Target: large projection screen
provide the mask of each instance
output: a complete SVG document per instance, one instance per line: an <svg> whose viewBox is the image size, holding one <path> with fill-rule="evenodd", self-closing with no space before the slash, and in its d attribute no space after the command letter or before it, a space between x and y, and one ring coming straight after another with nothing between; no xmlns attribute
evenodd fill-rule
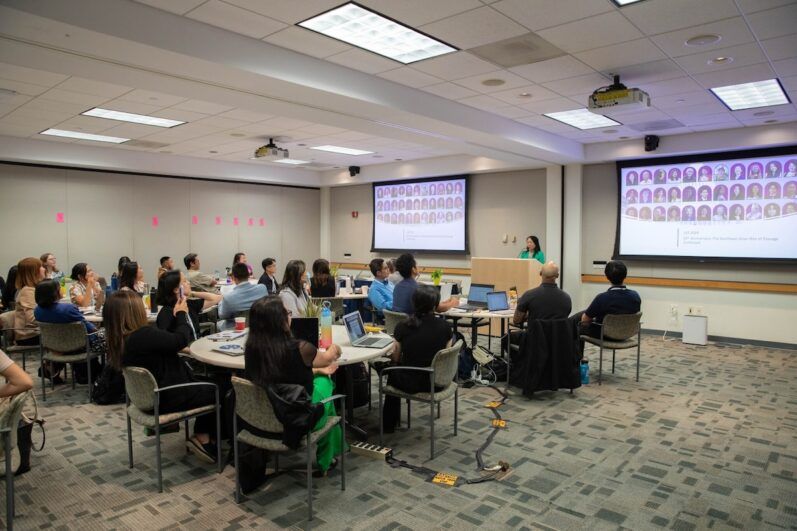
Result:
<svg viewBox="0 0 797 531"><path fill-rule="evenodd" d="M624 161L617 163L619 193L615 258L637 260L763 261L797 261L797 145L785 148L715 153L681 157Z"/></svg>
<svg viewBox="0 0 797 531"><path fill-rule="evenodd" d="M468 180L466 175L447 177L374 183L372 193L374 210L372 240L372 251L425 251L447 253L468 253Z"/></svg>

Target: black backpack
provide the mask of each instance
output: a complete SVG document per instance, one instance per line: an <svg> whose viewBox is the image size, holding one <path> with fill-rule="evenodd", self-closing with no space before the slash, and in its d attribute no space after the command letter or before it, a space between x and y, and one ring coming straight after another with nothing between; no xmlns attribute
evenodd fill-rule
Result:
<svg viewBox="0 0 797 531"><path fill-rule="evenodd" d="M471 348L467 344L465 338L461 332L455 331L453 335L452 343L455 344L456 342L461 340L463 342L463 346L459 354L458 369L457 376L459 381L469 380L471 377L471 373L475 365L475 361L473 357Z"/></svg>
<svg viewBox="0 0 797 531"><path fill-rule="evenodd" d="M125 403L125 384L123 376L121 372L113 369L107 362L99 376L93 384L91 395L93 402L99 405L107 405Z"/></svg>
<svg viewBox="0 0 797 531"><path fill-rule="evenodd" d="M324 405L319 403L313 403L304 386L295 384L267 384L266 390L276 417L283 426L282 443L294 450L300 446L302 437L309 433L324 413Z"/></svg>

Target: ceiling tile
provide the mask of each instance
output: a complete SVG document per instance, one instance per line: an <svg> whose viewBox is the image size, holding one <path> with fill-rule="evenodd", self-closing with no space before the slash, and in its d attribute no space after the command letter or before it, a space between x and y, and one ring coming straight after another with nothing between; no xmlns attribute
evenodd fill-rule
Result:
<svg viewBox="0 0 797 531"><path fill-rule="evenodd" d="M455 83L480 93L489 93L502 91L528 85L528 80L505 70L496 71L460 79L456 80ZM482 82L488 79L500 79L506 82L498 86L485 86Z"/></svg>
<svg viewBox="0 0 797 531"><path fill-rule="evenodd" d="M4 123L3 121L0 121L0 135L4 135L18 137L29 137L38 134L42 129L34 126L17 124ZM0 113L3 113L2 108L0 108Z"/></svg>
<svg viewBox="0 0 797 531"><path fill-rule="evenodd" d="M59 88L54 88L39 96L42 98L51 100L84 106L84 111L96 106L99 106L108 100L108 98L104 96L98 96L64 90Z"/></svg>
<svg viewBox="0 0 797 531"><path fill-rule="evenodd" d="M549 42L570 53L578 52L640 38L644 35L618 12L611 12L539 31L538 34Z"/></svg>
<svg viewBox="0 0 797 531"><path fill-rule="evenodd" d="M772 61L797 57L797 33L794 34L762 41L761 44L766 52L768 58ZM795 23L797 24L797 19L795 19ZM797 27L795 27L795 31L797 31Z"/></svg>
<svg viewBox="0 0 797 531"><path fill-rule="evenodd" d="M690 74L698 74L715 72L725 70L733 69L766 61L766 59L757 43L750 43L732 47L724 48L698 54L676 58L675 61ZM709 60L719 56L731 57L734 61L721 64L710 64Z"/></svg>
<svg viewBox="0 0 797 531"><path fill-rule="evenodd" d="M77 77L71 77L59 84L58 88L75 92L99 96L104 96L110 98L115 98L133 90L130 88L121 86Z"/></svg>
<svg viewBox="0 0 797 531"><path fill-rule="evenodd" d="M103 106L108 109L131 113L146 115L157 113L161 108L161 106L123 100L121 99L115 99L104 102Z"/></svg>
<svg viewBox="0 0 797 531"><path fill-rule="evenodd" d="M651 108L646 110L640 111L617 112L609 113L608 117L625 125L642 123L647 122L670 119L670 115L662 111Z"/></svg>
<svg viewBox="0 0 797 531"><path fill-rule="evenodd" d="M33 96L37 96L47 91L50 87L21 82L11 79L0 78L0 88L13 91L21 95Z"/></svg>
<svg viewBox="0 0 797 531"><path fill-rule="evenodd" d="M471 90L452 83L447 82L425 87L421 90L423 90L448 99L459 99L474 96L478 94L477 92Z"/></svg>
<svg viewBox="0 0 797 531"><path fill-rule="evenodd" d="M259 39L286 27L285 23L263 16L251 11L237 7L219 0L210 0L186 14L187 17L240 34Z"/></svg>
<svg viewBox="0 0 797 531"><path fill-rule="evenodd" d="M252 11L289 24L294 24L315 16L326 11L345 3L339 0L224 0L228 3Z"/></svg>
<svg viewBox="0 0 797 531"><path fill-rule="evenodd" d="M720 112L714 112L702 114L692 113L686 113L677 117L678 120L688 126L703 126L715 124L738 124L738 122L728 110Z"/></svg>
<svg viewBox="0 0 797 531"><path fill-rule="evenodd" d="M652 104L656 105L659 97L675 94L700 91L705 88L688 77L679 78L646 84L641 87L653 98Z"/></svg>
<svg viewBox="0 0 797 531"><path fill-rule="evenodd" d="M248 124L250 122L217 116L210 116L192 123L200 124L220 130L234 129Z"/></svg>
<svg viewBox="0 0 797 531"><path fill-rule="evenodd" d="M557 134L562 133L567 133L576 130L576 128L545 116L518 117L514 120L548 132ZM555 110L545 112L557 112Z"/></svg>
<svg viewBox="0 0 797 531"><path fill-rule="evenodd" d="M728 111L726 107L716 98L715 101L710 103L706 102L696 105L688 105L680 107L668 109L666 113L682 122L690 116L718 114L723 113Z"/></svg>
<svg viewBox="0 0 797 531"><path fill-rule="evenodd" d="M484 6L429 24L421 26L420 30L436 38L462 49L475 47L506 39L527 33L527 29L509 18L489 7Z"/></svg>
<svg viewBox="0 0 797 531"><path fill-rule="evenodd" d="M445 80L452 80L472 76L496 70L496 65L481 59L467 52L461 51L422 61L412 64L412 68L416 69Z"/></svg>
<svg viewBox="0 0 797 531"><path fill-rule="evenodd" d="M172 108L162 109L157 112L158 117L187 122L191 122L199 120L208 116L208 114Z"/></svg>
<svg viewBox="0 0 797 531"><path fill-rule="evenodd" d="M326 60L357 70L370 74L374 74L394 69L402 64L392 60L364 50L353 48L352 49L327 57Z"/></svg>
<svg viewBox="0 0 797 531"><path fill-rule="evenodd" d="M612 5L608 2L588 0L557 0L553 6L549 0L503 0L492 5L492 7L533 31L555 26L586 18L613 10Z"/></svg>
<svg viewBox="0 0 797 531"><path fill-rule="evenodd" d="M155 133L164 130L162 128L140 124L126 123L115 122L118 124L106 130L103 134L125 138L138 139Z"/></svg>
<svg viewBox="0 0 797 531"><path fill-rule="evenodd" d="M646 1L624 7L621 13L648 35L653 35L716 21L737 16L739 13L733 0L667 0L665 1Z"/></svg>
<svg viewBox="0 0 797 531"><path fill-rule="evenodd" d="M653 36L651 39L667 54L672 57L696 54L751 42L755 40L747 25L741 17L735 17L725 20ZM717 43L701 46L689 46L684 43L694 36L713 34L718 35L722 38Z"/></svg>
<svg viewBox="0 0 797 531"><path fill-rule="evenodd" d="M538 83L563 79L585 74L594 73L593 69L571 56L565 56L531 64L514 67L509 70L533 82Z"/></svg>
<svg viewBox="0 0 797 531"><path fill-rule="evenodd" d="M578 59L597 70L604 71L615 69L621 67L665 59L666 57L650 40L646 38L589 50L575 54Z"/></svg>
<svg viewBox="0 0 797 531"><path fill-rule="evenodd" d="M671 58L647 63L612 69L611 74L619 74L623 82L634 86L682 77L685 73ZM610 72L604 72L606 75Z"/></svg>
<svg viewBox="0 0 797 531"><path fill-rule="evenodd" d="M351 46L342 42L303 28L294 26L290 26L282 30L267 36L264 40L272 44L318 58L324 58L348 50Z"/></svg>
<svg viewBox="0 0 797 531"><path fill-rule="evenodd" d="M460 13L481 7L479 0L437 0L433 1L423 0L403 0L399 1L393 0L361 0L360 3L386 16L410 26L415 27L448 18Z"/></svg>
<svg viewBox="0 0 797 531"><path fill-rule="evenodd" d="M757 12L748 16L748 20L758 39L764 40L795 33L797 29L797 3L787 5L766 11Z"/></svg>
<svg viewBox="0 0 797 531"><path fill-rule="evenodd" d="M600 74L595 73L546 83L542 83L544 87L564 96L569 96L587 93L592 93L594 90L611 84L612 80Z"/></svg>
<svg viewBox="0 0 797 531"><path fill-rule="evenodd" d="M275 116L264 113L251 111L244 109L233 109L216 115L219 117L224 118L229 118L235 120L239 120L247 122L260 122L274 117Z"/></svg>
<svg viewBox="0 0 797 531"><path fill-rule="evenodd" d="M378 74L378 76L401 84L413 87L421 87L440 83L442 80L438 78L414 69L412 67L404 66Z"/></svg>
<svg viewBox="0 0 797 531"><path fill-rule="evenodd" d="M63 113L69 113L76 116L91 107L82 104L51 100L44 97L39 97L26 102L22 108L29 109L36 109L44 111L49 111Z"/></svg>
<svg viewBox="0 0 797 531"><path fill-rule="evenodd" d="M557 98L558 94L543 87L538 85L523 85L523 86L499 92L492 93L491 96L499 99L511 105L520 105L534 101L542 101L546 99ZM520 94L526 94L529 96L520 96Z"/></svg>
<svg viewBox="0 0 797 531"><path fill-rule="evenodd" d="M459 102L479 109L490 111L499 108L508 106L505 102L487 95L479 95L459 100Z"/></svg>
<svg viewBox="0 0 797 531"><path fill-rule="evenodd" d="M168 107L185 101L188 98L163 93L159 92L140 89L136 89L123 95L120 99L123 100L149 104L150 105L156 105L162 107Z"/></svg>
<svg viewBox="0 0 797 531"><path fill-rule="evenodd" d="M770 79L776 76L768 63L760 63L758 64L734 69L724 70L719 72L700 74L693 76L695 80L706 88L710 88L729 85Z"/></svg>
<svg viewBox="0 0 797 531"><path fill-rule="evenodd" d="M116 121L86 116L74 116L58 123L58 128L78 131L90 133L102 133L120 124L120 122Z"/></svg>
<svg viewBox="0 0 797 531"><path fill-rule="evenodd" d="M19 82L48 87L52 87L67 79L68 76L19 66L6 63L0 63L0 78L15 80Z"/></svg>
<svg viewBox="0 0 797 531"><path fill-rule="evenodd" d="M207 0L135 0L138 2L152 6L163 10L182 15L206 1Z"/></svg>
<svg viewBox="0 0 797 531"><path fill-rule="evenodd" d="M745 13L751 13L770 9L784 5L797 3L795 0L736 0L741 9Z"/></svg>
<svg viewBox="0 0 797 531"><path fill-rule="evenodd" d="M258 126L264 131L288 131L308 127L314 125L310 122L291 118L281 117L275 117L256 124Z"/></svg>
<svg viewBox="0 0 797 531"><path fill-rule="evenodd" d="M656 108L668 111L672 109L694 105L698 105L703 103L712 104L716 102L715 96L710 92L695 84L701 90L688 92L672 94L664 96L658 96L653 99L652 103Z"/></svg>
<svg viewBox="0 0 797 531"><path fill-rule="evenodd" d="M519 107L511 106L503 107L494 109L490 112L508 118L515 118L524 116L528 116L528 111Z"/></svg>
<svg viewBox="0 0 797 531"><path fill-rule="evenodd" d="M180 103L171 107L170 109L189 111L213 115L221 113L232 109L232 107L204 101L191 99Z"/></svg>
<svg viewBox="0 0 797 531"><path fill-rule="evenodd" d="M787 59L773 62L773 65L779 77L797 76L797 58L793 59Z"/></svg>
<svg viewBox="0 0 797 531"><path fill-rule="evenodd" d="M582 103L581 105L568 98L559 97L537 102L533 101L518 106L527 110L531 113L542 114L576 109L585 107Z"/></svg>

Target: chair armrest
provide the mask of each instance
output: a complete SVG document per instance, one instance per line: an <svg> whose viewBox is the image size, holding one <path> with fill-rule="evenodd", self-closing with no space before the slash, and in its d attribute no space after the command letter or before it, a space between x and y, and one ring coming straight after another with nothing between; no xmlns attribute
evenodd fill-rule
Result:
<svg viewBox="0 0 797 531"><path fill-rule="evenodd" d="M342 394L336 394L317 402L320 404L325 404L332 401L336 400L341 399L345 400L346 395Z"/></svg>
<svg viewBox="0 0 797 531"><path fill-rule="evenodd" d="M155 393L159 393L163 391L175 389L179 388L183 388L195 386L209 386L217 389L218 388L217 384L209 382L189 382L191 383L178 384L165 387L157 388L153 389Z"/></svg>

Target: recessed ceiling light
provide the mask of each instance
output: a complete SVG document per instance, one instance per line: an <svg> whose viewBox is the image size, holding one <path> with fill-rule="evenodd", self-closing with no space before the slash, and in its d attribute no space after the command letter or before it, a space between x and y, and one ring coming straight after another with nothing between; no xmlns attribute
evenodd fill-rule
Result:
<svg viewBox="0 0 797 531"><path fill-rule="evenodd" d="M369 151L356 149L337 146L331 145L324 145L320 146L311 147L310 149L343 154L359 156L360 155L372 154L375 152Z"/></svg>
<svg viewBox="0 0 797 531"><path fill-rule="evenodd" d="M380 159L384 157L381 155L373 155L372 159L373 158L376 159Z"/></svg>
<svg viewBox="0 0 797 531"><path fill-rule="evenodd" d="M128 138L115 137L111 136L92 134L66 130L54 129L48 129L38 134L87 140L120 144L129 140Z"/></svg>
<svg viewBox="0 0 797 531"><path fill-rule="evenodd" d="M716 34L702 34L690 38L685 41L685 45L695 47L704 46L716 43L721 40L721 36Z"/></svg>
<svg viewBox="0 0 797 531"><path fill-rule="evenodd" d="M769 116L774 114L774 111L760 111L754 113L754 116L759 117Z"/></svg>
<svg viewBox="0 0 797 531"><path fill-rule="evenodd" d="M216 154L219 152L215 150L210 150L209 153L212 154Z"/></svg>
<svg viewBox="0 0 797 531"><path fill-rule="evenodd" d="M523 92L519 94L518 93L518 97L523 98L529 98L533 96L529 93L527 92Z"/></svg>
<svg viewBox="0 0 797 531"><path fill-rule="evenodd" d="M483 85L488 86L500 86L506 83L505 80L496 78L489 78L491 79L486 79L481 82Z"/></svg>
<svg viewBox="0 0 797 531"><path fill-rule="evenodd" d="M768 80L711 88L710 90L732 111L777 105L786 104L790 102L782 87L777 79Z"/></svg>
<svg viewBox="0 0 797 531"><path fill-rule="evenodd" d="M713 58L708 60L707 62L708 64L717 65L728 64L732 62L733 62L733 57L720 56L720 57Z"/></svg>
<svg viewBox="0 0 797 531"><path fill-rule="evenodd" d="M618 132L616 129L607 129L603 131L601 131L605 134L614 134Z"/></svg>
<svg viewBox="0 0 797 531"><path fill-rule="evenodd" d="M296 145L300 147L304 147L308 144L303 143L299 143L299 144Z"/></svg>
<svg viewBox="0 0 797 531"><path fill-rule="evenodd" d="M619 7L621 7L636 3L641 1L643 0L611 0Z"/></svg>
<svg viewBox="0 0 797 531"><path fill-rule="evenodd" d="M293 159L287 158L289 159L283 159L275 160L274 162L293 165L306 164L310 162L310 161L301 160L297 159Z"/></svg>
<svg viewBox="0 0 797 531"><path fill-rule="evenodd" d="M297 25L397 61L406 64L454 52L458 49L362 6L350 2L298 23Z"/></svg>
<svg viewBox="0 0 797 531"><path fill-rule="evenodd" d="M684 99L677 99L674 103L681 104L685 103L686 100Z"/></svg>
<svg viewBox="0 0 797 531"><path fill-rule="evenodd" d="M584 130L597 128L601 128L609 126L617 126L622 124L607 117L593 113L584 108L574 110L550 113L543 114L545 116L579 129Z"/></svg>
<svg viewBox="0 0 797 531"><path fill-rule="evenodd" d="M769 124L776 123L779 121L775 119L771 119L769 120L765 120L764 123Z"/></svg>
<svg viewBox="0 0 797 531"><path fill-rule="evenodd" d="M100 108L94 108L82 113L82 115L127 122L142 124L160 127L169 128L186 123L187 122L137 114Z"/></svg>
<svg viewBox="0 0 797 531"><path fill-rule="evenodd" d="M233 137L245 137L246 135L247 134L243 133L233 132L235 133L230 133L230 136Z"/></svg>
<svg viewBox="0 0 797 531"><path fill-rule="evenodd" d="M397 158L393 160L397 161L403 161L403 159L401 158Z"/></svg>
<svg viewBox="0 0 797 531"><path fill-rule="evenodd" d="M629 136L621 136L617 138L621 140L626 140L630 138Z"/></svg>

